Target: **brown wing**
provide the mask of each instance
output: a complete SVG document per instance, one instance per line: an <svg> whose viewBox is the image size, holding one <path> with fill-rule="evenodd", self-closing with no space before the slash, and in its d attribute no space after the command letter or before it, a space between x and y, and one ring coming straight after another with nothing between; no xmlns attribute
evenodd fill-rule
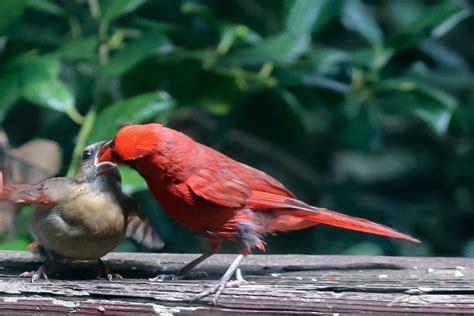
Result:
<svg viewBox="0 0 474 316"><path fill-rule="evenodd" d="M162 248L164 245L163 241L157 233L153 225L145 215L140 209L137 204L133 198L123 193L122 198L122 207L127 210L127 223L126 236L149 248L158 249Z"/></svg>
<svg viewBox="0 0 474 316"><path fill-rule="evenodd" d="M126 233L126 236L149 248L158 249L162 248L164 245L163 241L156 232L152 224L149 220L136 215L128 215L128 221Z"/></svg>
<svg viewBox="0 0 474 316"><path fill-rule="evenodd" d="M3 187L0 196L0 200L13 202L14 203L22 203L33 204L39 207L46 208L54 207L55 203L51 197L45 192L45 183L41 183L36 185L18 184L10 185Z"/></svg>

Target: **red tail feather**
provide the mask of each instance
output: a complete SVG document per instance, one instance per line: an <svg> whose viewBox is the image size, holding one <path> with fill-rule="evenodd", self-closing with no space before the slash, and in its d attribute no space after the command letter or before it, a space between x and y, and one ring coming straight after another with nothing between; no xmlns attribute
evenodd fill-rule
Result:
<svg viewBox="0 0 474 316"><path fill-rule="evenodd" d="M378 224L365 219L353 217L325 209L311 206L299 200L265 192L253 191L251 197L248 201L248 205L256 209L289 209L288 215L300 217L313 222L316 224L319 223L369 233L407 240L418 243L420 243L420 241L406 234L401 233L384 225ZM307 224L302 227L307 227Z"/></svg>
<svg viewBox="0 0 474 316"><path fill-rule="evenodd" d="M329 225L358 231L386 236L411 241L416 243L420 243L420 241L406 234L401 233L384 225L378 224L365 219L353 217L322 208L314 208L314 211L302 211L301 216L309 220L315 221L315 222Z"/></svg>

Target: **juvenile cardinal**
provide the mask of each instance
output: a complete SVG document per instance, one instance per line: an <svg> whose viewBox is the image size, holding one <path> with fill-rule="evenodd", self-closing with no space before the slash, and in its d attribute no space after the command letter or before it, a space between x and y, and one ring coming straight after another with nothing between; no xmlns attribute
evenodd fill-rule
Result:
<svg viewBox="0 0 474 316"><path fill-rule="evenodd" d="M0 200L5 200L17 203L28 203L36 206L31 225L33 237L40 253L45 257L46 261L37 271L21 273L21 277L31 277L32 282L41 278L48 279L47 274L53 270L56 263L60 262L63 258L85 260L97 260L103 276L110 280L114 277L109 272L100 258L116 247L126 234L149 247L159 248L163 245L149 221L144 219L132 198L121 191L121 180L117 165L111 162L99 162L97 157L98 151L103 142L99 142L85 148L81 155L81 166L74 177L64 177L52 178L35 185L24 185L20 184L5 186L0 192Z"/></svg>
<svg viewBox="0 0 474 316"><path fill-rule="evenodd" d="M234 160L215 150L197 142L184 134L159 124L127 125L119 129L113 140L102 147L99 161L111 161L125 164L136 170L146 181L149 188L156 199L172 218L185 226L195 234L207 238L211 246L211 250L183 267L175 277L182 277L204 260L218 251L223 241L229 239L237 241L241 254L237 257L217 284L195 298L198 299L214 293L214 304L243 259L254 247L264 250L265 244L262 239L265 234L278 231L298 230L318 224L325 224L375 234L417 242L418 240L383 225L309 205L298 199L278 181L263 172Z"/></svg>

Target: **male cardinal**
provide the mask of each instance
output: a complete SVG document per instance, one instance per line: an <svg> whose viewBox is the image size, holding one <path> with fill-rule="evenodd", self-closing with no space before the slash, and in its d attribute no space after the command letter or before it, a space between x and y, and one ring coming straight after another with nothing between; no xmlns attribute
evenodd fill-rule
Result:
<svg viewBox="0 0 474 316"><path fill-rule="evenodd" d="M112 141L104 145L100 151L100 161L111 161L125 164L136 170L146 181L149 188L158 202L174 220L184 225L194 233L208 239L212 249L188 264L178 272L177 277L182 277L198 264L218 251L223 241L229 239L235 240L240 248L241 253L216 285L195 297L198 299L214 293L215 303L242 260L254 247L264 250L265 244L262 239L264 235L271 232L303 229L318 224L324 224L418 242L418 240L383 225L309 205L298 199L278 181L263 172L234 160L215 150L197 142L184 134L159 124L147 124L143 125L128 125L119 129Z"/></svg>
<svg viewBox="0 0 474 316"><path fill-rule="evenodd" d="M32 282L41 278L47 279L47 275L57 262L64 258L84 260L98 260L103 276L111 281L111 275L100 258L116 247L126 233L146 246L158 248L162 246L162 242L156 234L150 223L142 217L133 199L122 192L120 183L121 179L116 164L109 162L99 162L97 157L98 151L103 142L99 142L85 148L81 155L81 166L74 177L51 178L35 185L20 184L3 187L0 194L0 199L18 203L28 203L36 206L32 221L32 233L36 244L40 245L38 250L46 258L46 262L36 271L22 273L21 277L31 277Z"/></svg>

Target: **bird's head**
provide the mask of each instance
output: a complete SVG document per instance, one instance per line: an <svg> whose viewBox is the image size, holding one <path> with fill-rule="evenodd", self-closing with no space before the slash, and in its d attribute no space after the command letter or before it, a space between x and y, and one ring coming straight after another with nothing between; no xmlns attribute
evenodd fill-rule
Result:
<svg viewBox="0 0 474 316"><path fill-rule="evenodd" d="M116 163L132 164L153 154L158 146L160 138L160 129L163 125L152 123L151 124L137 125L127 125L120 128L112 141L103 143L99 151L99 161L110 161Z"/></svg>
<svg viewBox="0 0 474 316"><path fill-rule="evenodd" d="M112 179L120 181L120 176L117 164L111 161L99 161L99 154L102 148L108 141L101 141L88 146L82 151L80 158L80 167L76 175L77 180L89 181L93 181L100 177L111 177Z"/></svg>

